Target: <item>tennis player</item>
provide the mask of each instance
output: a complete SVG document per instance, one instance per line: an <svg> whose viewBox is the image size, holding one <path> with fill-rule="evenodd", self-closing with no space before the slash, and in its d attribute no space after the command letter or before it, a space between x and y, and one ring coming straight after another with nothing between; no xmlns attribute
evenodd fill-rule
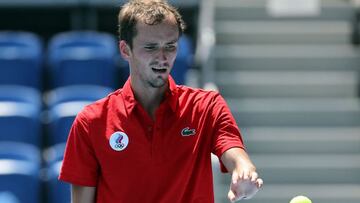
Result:
<svg viewBox="0 0 360 203"><path fill-rule="evenodd" d="M176 85L170 74L177 53L178 41L185 27L184 23L177 10L165 1L157 0L132 0L123 6L118 16L120 37L119 46L122 57L129 62L130 76L124 86L100 100L85 107L76 117L69 135L59 179L72 184L72 193L71 198L73 203L137 203L141 202L152 203L214 203L214 198L211 159L211 152L219 157L222 171L232 173L228 195L231 202L252 197L259 189L263 183L245 149L239 129L224 99L216 92Z"/></svg>

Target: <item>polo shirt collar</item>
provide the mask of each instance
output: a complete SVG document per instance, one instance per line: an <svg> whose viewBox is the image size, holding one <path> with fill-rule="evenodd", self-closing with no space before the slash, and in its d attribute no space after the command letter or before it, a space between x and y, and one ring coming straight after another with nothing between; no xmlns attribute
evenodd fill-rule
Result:
<svg viewBox="0 0 360 203"><path fill-rule="evenodd" d="M131 86L131 83L130 76L125 83L122 89L122 91L124 102L126 109L129 113L133 110L137 103L137 102L134 96Z"/></svg>
<svg viewBox="0 0 360 203"><path fill-rule="evenodd" d="M168 81L169 87L165 94L165 98L163 102L167 102L174 113L176 111L178 103L178 91L177 86L174 80L170 75ZM138 103L138 102L135 98L131 85L131 84L130 76L125 83L122 89L122 91L124 98L125 105L127 109L127 110L130 114L134 108Z"/></svg>
<svg viewBox="0 0 360 203"><path fill-rule="evenodd" d="M166 91L165 100L167 100L168 101L170 106L174 113L175 112L176 112L178 101L178 97L179 97L178 93L178 89L176 84L174 80L170 75L169 78L169 88L167 92Z"/></svg>

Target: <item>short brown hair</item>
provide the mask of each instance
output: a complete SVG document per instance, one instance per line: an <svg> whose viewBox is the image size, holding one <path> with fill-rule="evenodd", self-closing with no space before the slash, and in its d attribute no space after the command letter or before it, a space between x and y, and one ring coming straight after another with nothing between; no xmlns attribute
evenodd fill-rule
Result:
<svg viewBox="0 0 360 203"><path fill-rule="evenodd" d="M125 40L129 45L132 49L132 39L137 35L136 25L139 20L149 25L155 25L161 23L165 19L167 15L171 14L175 17L177 24L179 32L179 37L184 31L186 26L181 16L175 7L171 6L166 0L130 0L128 3L124 4L118 15L118 23L119 40Z"/></svg>

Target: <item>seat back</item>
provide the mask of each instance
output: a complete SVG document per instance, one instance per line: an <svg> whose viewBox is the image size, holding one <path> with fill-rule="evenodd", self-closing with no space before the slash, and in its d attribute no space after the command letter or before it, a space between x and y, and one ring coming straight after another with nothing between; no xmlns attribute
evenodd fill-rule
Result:
<svg viewBox="0 0 360 203"><path fill-rule="evenodd" d="M69 32L61 33L56 35L50 40L48 49L49 57L50 74L53 88L70 85L88 84L106 86L111 87L115 87L116 66L114 58L117 53L116 39L112 35L93 31L71 31Z"/></svg>
<svg viewBox="0 0 360 203"><path fill-rule="evenodd" d="M48 167L48 177L47 186L48 202L55 203L66 203L70 202L70 195L71 197L70 190L70 185L67 183L58 180L59 175L62 162L62 159L58 161L53 163Z"/></svg>
<svg viewBox="0 0 360 203"><path fill-rule="evenodd" d="M28 32L12 31L0 31L0 85L22 85L32 87L37 89L41 88L42 82L42 78L43 46L42 41L39 36L33 33Z"/></svg>
<svg viewBox="0 0 360 203"><path fill-rule="evenodd" d="M19 202L36 203L40 202L41 188L41 182L39 178L39 175L41 160L39 149L33 145L15 142L0 142L0 191L7 192L13 196L12 200L19 200Z"/></svg>
<svg viewBox="0 0 360 203"><path fill-rule="evenodd" d="M55 89L50 93L48 98L49 114L50 121L49 124L49 132L48 143L50 147L56 144L66 142L70 129L75 118L78 112L82 110L84 106L104 97L110 93L112 89L106 87L83 85L79 86L69 86Z"/></svg>
<svg viewBox="0 0 360 203"><path fill-rule="evenodd" d="M0 130L1 128L0 137L0 141L13 141L31 144L38 146L42 145L41 144L41 124L40 120L41 108L41 103L40 94L36 89L22 86L8 86L2 85L0 88Z"/></svg>

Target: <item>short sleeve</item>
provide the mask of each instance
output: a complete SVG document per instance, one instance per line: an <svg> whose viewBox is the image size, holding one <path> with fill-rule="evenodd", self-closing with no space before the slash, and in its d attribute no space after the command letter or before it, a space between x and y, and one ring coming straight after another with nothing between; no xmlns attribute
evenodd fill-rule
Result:
<svg viewBox="0 0 360 203"><path fill-rule="evenodd" d="M220 159L220 158L224 152L231 148L240 148L245 149L241 135L240 131L232 114L226 102L221 95L217 93L214 98L214 102L212 106L212 115L214 119L213 123L213 127L214 131L213 135L212 152ZM223 172L227 172L226 168L220 160L221 170Z"/></svg>
<svg viewBox="0 0 360 203"><path fill-rule="evenodd" d="M60 171L59 180L71 183L71 184L94 187L97 183L99 166L94 152L93 146L91 142L89 130L89 124L84 113L85 112L80 112L75 119L71 128L68 138L65 150L62 166Z"/></svg>

